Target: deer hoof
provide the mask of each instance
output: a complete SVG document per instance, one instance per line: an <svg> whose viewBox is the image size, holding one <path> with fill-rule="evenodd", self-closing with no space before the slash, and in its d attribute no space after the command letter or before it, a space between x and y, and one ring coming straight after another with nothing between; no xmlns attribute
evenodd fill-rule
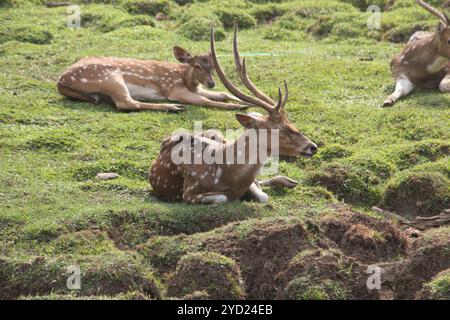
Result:
<svg viewBox="0 0 450 320"><path fill-rule="evenodd" d="M287 179L285 187L286 186L288 188L294 188L300 183L296 181L291 179Z"/></svg>
<svg viewBox="0 0 450 320"><path fill-rule="evenodd" d="M393 99L389 98L387 99L383 102L382 107L391 107L395 102L395 100Z"/></svg>

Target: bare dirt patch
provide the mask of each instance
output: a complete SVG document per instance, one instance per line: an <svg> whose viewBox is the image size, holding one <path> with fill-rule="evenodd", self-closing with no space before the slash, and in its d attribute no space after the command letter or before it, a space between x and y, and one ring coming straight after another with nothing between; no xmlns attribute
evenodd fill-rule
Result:
<svg viewBox="0 0 450 320"><path fill-rule="evenodd" d="M169 282L168 291L168 295L180 297L187 295L192 299L204 297L206 292L209 299L241 299L245 298L245 291L239 267L232 259L216 253L206 252L198 252L184 255L179 262L172 278ZM200 295L195 293L204 292Z"/></svg>
<svg viewBox="0 0 450 320"><path fill-rule="evenodd" d="M333 250L314 249L303 252L292 259L287 269L276 277L277 285L280 289L277 294L277 299L378 299L378 292L375 290L368 290L366 286L367 276L367 266L361 263L355 259L344 255L340 250Z"/></svg>
<svg viewBox="0 0 450 320"><path fill-rule="evenodd" d="M395 279L395 294L397 299L410 299L415 298L417 293L421 290L424 284L440 272L450 268L450 240L448 236L449 228L445 228L433 229L424 232L423 236L414 243L414 251L398 269Z"/></svg>
<svg viewBox="0 0 450 320"><path fill-rule="evenodd" d="M257 221L234 224L228 226L222 229L220 236L214 235L208 236L195 244L197 250L218 252L226 256L231 257L240 265L249 299L274 299L276 292L274 280L274 276L284 269L301 248L307 246L308 233L299 219L271 219L264 221Z"/></svg>
<svg viewBox="0 0 450 320"><path fill-rule="evenodd" d="M344 209L334 213L325 216L321 219L320 223L323 229L324 235L334 241L344 253L366 263L373 263L393 259L406 254L410 245L407 235L399 227L388 221L363 214L355 213Z"/></svg>
<svg viewBox="0 0 450 320"><path fill-rule="evenodd" d="M139 252L156 264L160 272L169 276L169 295L196 297L195 292L206 291L211 299L211 294L201 281L208 278L210 283L214 283L213 278L227 289L231 285L216 279L223 279L223 267L218 263L200 264L196 261L189 263L184 261L191 253L216 253L235 262L244 283L240 286L248 299L380 299L380 292L366 289L368 264L406 257L410 245L407 235L393 223L364 214L350 211L347 207L337 207L318 221L311 219L300 219L295 217L254 219L233 223L206 233L180 237L162 237L151 240L145 245L139 247ZM165 252L167 248L176 248L177 254L170 255L170 259L163 259L152 253L156 247L159 252ZM236 296L228 294L225 298L236 298ZM204 293L198 298L205 298ZM212 295L217 296L217 292Z"/></svg>

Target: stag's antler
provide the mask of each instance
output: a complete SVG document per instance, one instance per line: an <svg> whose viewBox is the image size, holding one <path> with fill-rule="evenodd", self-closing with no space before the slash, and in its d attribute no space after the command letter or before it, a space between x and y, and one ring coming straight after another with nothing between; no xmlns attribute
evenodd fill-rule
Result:
<svg viewBox="0 0 450 320"><path fill-rule="evenodd" d="M422 7L437 17L441 20L447 25L450 25L450 19L446 13L445 12L441 12L427 3L422 0L417 0L417 3Z"/></svg>
<svg viewBox="0 0 450 320"><path fill-rule="evenodd" d="M218 61L215 46L214 27L211 28L211 53L212 57L218 77L227 89L235 96L251 105L263 108L271 114L279 113L283 109L287 102L288 98L288 87L286 81L284 82L285 92L284 97L280 87L278 90L278 99L276 103L269 97L258 89L251 81L248 76L246 67L245 58L241 62L240 53L239 55L237 35L238 27L235 23L233 44L235 65L240 78L242 82L249 91L253 93L255 97L248 95L240 90L228 80Z"/></svg>

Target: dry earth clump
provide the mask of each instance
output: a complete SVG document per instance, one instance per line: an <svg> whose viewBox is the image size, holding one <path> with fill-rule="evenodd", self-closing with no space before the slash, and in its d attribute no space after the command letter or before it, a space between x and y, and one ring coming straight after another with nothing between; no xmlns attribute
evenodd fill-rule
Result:
<svg viewBox="0 0 450 320"><path fill-rule="evenodd" d="M183 256L178 263L174 274L172 278L169 282L168 291L168 295L180 297L187 295L191 299L199 299L204 297L205 293L199 294L199 292L206 292L209 298L214 299L245 299L245 292L239 268L233 260L220 254L209 252L197 252Z"/></svg>

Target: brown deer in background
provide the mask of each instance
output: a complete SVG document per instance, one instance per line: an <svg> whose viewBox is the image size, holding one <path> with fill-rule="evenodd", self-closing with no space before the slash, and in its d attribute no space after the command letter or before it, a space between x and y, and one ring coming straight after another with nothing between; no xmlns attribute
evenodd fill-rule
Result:
<svg viewBox="0 0 450 320"><path fill-rule="evenodd" d="M443 92L450 92L450 21L449 17L444 13L439 11L428 4L421 0L417 0L418 4L440 19L437 29L433 32L425 32L421 31L413 34L400 54L396 55L391 62L391 68L396 82L395 91L385 99L383 106L391 106L400 98L407 95L414 89L418 87L433 88L438 88Z"/></svg>
<svg viewBox="0 0 450 320"><path fill-rule="evenodd" d="M203 158L197 163L187 163L175 164L172 157L174 149L181 143L180 137L176 136L165 139L162 143L159 156L152 165L149 172L149 181L155 193L159 198L170 201L182 201L188 203L222 203L239 199L248 191L257 201L265 202L269 199L266 194L259 189L256 178L264 164L265 158L260 154L270 155L272 150L272 137L278 137L279 154L290 156L313 156L317 150L317 146L301 133L294 126L288 119L284 110L288 97L288 89L285 82L285 95L278 89L278 98L276 102L256 88L247 75L245 60L241 61L237 45L237 25L234 34L234 59L239 76L242 82L254 96L248 95L237 88L227 79L217 59L214 38L214 30L211 31L211 52L217 74L223 84L234 96L250 105L261 108L267 111L267 115L251 114L236 114L237 120L246 128L245 132L234 141L226 142L221 135L209 130L199 135L190 137L192 146L188 151L192 159L203 154L195 152L195 144L201 144L200 152L209 147L209 151L227 160L223 163L206 163ZM284 177L276 177L263 183L269 185L293 187L297 182ZM253 153L249 152L252 146L247 139L250 131L255 132L258 137L256 148ZM252 153L258 156L253 164L249 160ZM243 155L244 161L240 162L238 158ZM227 154L233 154L232 159L227 158Z"/></svg>
<svg viewBox="0 0 450 320"><path fill-rule="evenodd" d="M192 56L185 50L175 45L173 52L176 58L180 63L161 61L108 57L90 57L82 58L64 72L60 77L57 84L59 92L69 98L96 103L105 98L112 101L119 110L149 110L180 111L185 108L184 104L189 104L228 109L237 109L246 108L236 98L225 92L215 92L204 89L202 85L212 89L215 85L212 75L214 69L211 54ZM140 102L165 100L174 101L182 104ZM226 101L236 101L233 103L226 103Z"/></svg>

